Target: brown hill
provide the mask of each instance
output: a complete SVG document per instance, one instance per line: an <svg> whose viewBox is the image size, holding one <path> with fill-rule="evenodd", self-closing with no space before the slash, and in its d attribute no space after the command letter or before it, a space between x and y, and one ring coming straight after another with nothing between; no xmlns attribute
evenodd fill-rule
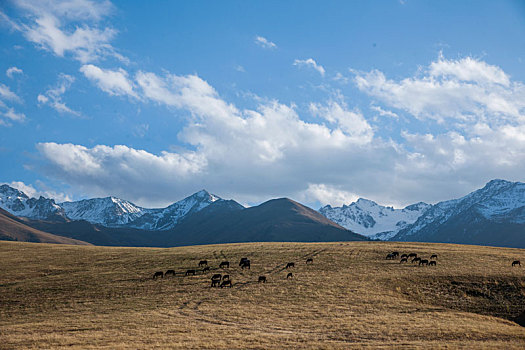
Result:
<svg viewBox="0 0 525 350"><path fill-rule="evenodd" d="M22 220L2 209L0 209L0 240L7 240L28 242L51 243L81 245L90 245L90 243L78 240L56 235L38 230L25 224Z"/></svg>
<svg viewBox="0 0 525 350"><path fill-rule="evenodd" d="M316 211L290 199L282 198L270 200L258 206L233 211L229 208L217 208L212 205L191 216L174 228L169 241L177 245L224 243L251 242L319 242L342 241L356 241L367 240L367 238L346 229L331 221Z"/></svg>

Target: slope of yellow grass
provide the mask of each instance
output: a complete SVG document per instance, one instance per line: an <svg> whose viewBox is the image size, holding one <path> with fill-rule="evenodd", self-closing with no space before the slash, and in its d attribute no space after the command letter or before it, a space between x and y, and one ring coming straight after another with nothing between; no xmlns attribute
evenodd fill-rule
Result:
<svg viewBox="0 0 525 350"><path fill-rule="evenodd" d="M277 348L452 348L523 349L525 345L525 328L509 320L525 309L525 268L510 267L514 259L525 261L525 250L439 244L364 242L334 243L262 243L197 246L165 249L117 248L0 242L0 348L154 348L207 348L214 349ZM438 254L437 267L423 267L384 259L389 251L414 252L427 258L432 254ZM210 288L210 276L215 273L229 273L234 288ZM211 272L185 277L186 269L195 269L200 259L208 259ZM152 280L153 272L173 269L178 273L174 277ZM251 270L241 270L237 265L241 257L251 258ZM219 262L230 260L230 269L218 270ZM268 283L256 283L259 275L267 275ZM295 268L284 269L286 262L295 262ZM285 279L290 270L294 275L294 279ZM311 257L314 264L305 265L305 260Z"/></svg>

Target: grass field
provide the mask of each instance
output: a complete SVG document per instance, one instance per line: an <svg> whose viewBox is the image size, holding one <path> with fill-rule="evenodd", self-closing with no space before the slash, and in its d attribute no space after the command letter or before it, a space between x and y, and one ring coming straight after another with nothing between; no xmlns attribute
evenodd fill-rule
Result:
<svg viewBox="0 0 525 350"><path fill-rule="evenodd" d="M525 250L439 244L367 242L327 243L264 243L197 246L165 249L100 247L0 242L0 348L14 349L27 348L184 348L262 348L416 348L525 349L525 329L510 320L525 310L525 268L511 267L512 260L520 259L525 263ZM414 252L427 258L432 254L438 254L437 267L422 267L384 259L389 251ZM232 276L233 288L210 288L210 275L227 271ZM183 276L187 269L196 268L200 259L208 259L211 272L187 277ZM157 280L151 279L154 271L176 269L176 276ZM242 270L237 266L240 257L250 257L251 270ZM219 270L218 265L223 259L231 262L230 270ZM267 275L268 283L256 283L259 275ZM286 262L295 262L295 268L284 269ZM286 280L286 274L291 271L296 277ZM313 257L313 264L305 265L305 259Z"/></svg>

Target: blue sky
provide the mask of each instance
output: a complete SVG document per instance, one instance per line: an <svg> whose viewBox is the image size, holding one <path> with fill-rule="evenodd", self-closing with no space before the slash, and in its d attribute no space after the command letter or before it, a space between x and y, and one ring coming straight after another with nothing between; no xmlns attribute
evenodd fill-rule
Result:
<svg viewBox="0 0 525 350"><path fill-rule="evenodd" d="M159 1L15 0L0 3L0 159L2 166L0 181L19 187L32 195L46 195L60 200L112 195L146 206L164 206L203 188L222 197L233 198L245 204L256 204L271 198L287 196L315 207L326 204L341 205L362 197L398 207L420 201L431 203L464 195L494 178L524 181L525 161L525 4L518 1L329 1Z"/></svg>

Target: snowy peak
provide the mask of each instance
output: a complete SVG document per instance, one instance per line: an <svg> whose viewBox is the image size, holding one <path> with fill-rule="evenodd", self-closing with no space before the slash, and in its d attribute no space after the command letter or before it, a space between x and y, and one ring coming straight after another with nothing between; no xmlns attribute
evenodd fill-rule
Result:
<svg viewBox="0 0 525 350"><path fill-rule="evenodd" d="M44 220L59 217L63 217L64 215L63 209L58 205L57 205L53 199L48 199L41 196L40 198L30 198L23 192L8 185L5 184L0 186L0 207L5 210L14 215L33 219Z"/></svg>
<svg viewBox="0 0 525 350"><path fill-rule="evenodd" d="M96 198L83 200L72 202L59 203L64 209L67 217L73 220L85 220L89 222L99 224L110 227L118 226L128 224L141 216L145 213L145 209L138 206L130 202L114 197L107 197L103 198Z"/></svg>
<svg viewBox="0 0 525 350"><path fill-rule="evenodd" d="M167 230L173 228L185 218L190 215L199 211L205 208L211 204L218 201L224 201L219 197L212 194L205 190L201 190L163 209L151 209L142 216L130 224L131 227L150 230Z"/></svg>
<svg viewBox="0 0 525 350"><path fill-rule="evenodd" d="M405 240L410 239L415 239L420 236L434 235L440 228L449 223L462 220L463 221L471 220L475 221L484 220L487 222L515 224L521 224L525 223L525 183L517 182L511 182L499 179L488 182L484 187L458 199L449 200L437 203L432 208L427 211L412 225L399 232L395 239Z"/></svg>
<svg viewBox="0 0 525 350"><path fill-rule="evenodd" d="M418 217L431 206L422 202L408 206L403 209L395 209L389 206L382 206L371 200L360 198L356 202L340 207L334 207L327 205L318 211L329 219L350 230L363 235L374 238L386 239L393 236L402 229L408 225L416 221Z"/></svg>

